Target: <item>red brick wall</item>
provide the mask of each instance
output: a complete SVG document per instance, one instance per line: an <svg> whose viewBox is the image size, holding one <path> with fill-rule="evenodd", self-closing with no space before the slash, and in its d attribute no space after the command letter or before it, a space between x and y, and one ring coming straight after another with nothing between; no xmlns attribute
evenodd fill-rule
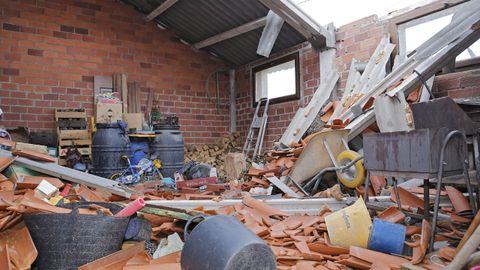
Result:
<svg viewBox="0 0 480 270"><path fill-rule="evenodd" d="M473 69L475 70L470 70L452 73L441 75L436 77L433 86L433 91L435 95L442 96L448 96L452 98L459 98L476 96L480 96L480 69Z"/></svg>
<svg viewBox="0 0 480 270"><path fill-rule="evenodd" d="M109 76L116 72L126 73L130 81L138 81L142 86L142 106L146 106L147 93L150 87L159 96L161 112L175 113L180 117L180 121L187 143L201 143L212 142L215 138L228 132L229 115L226 107L217 111L214 104L205 97L205 82L207 75L217 68L224 68L223 63L204 52L197 52L176 40L173 33L158 28L153 22L147 23L143 20L142 15L131 7L111 0L0 0L0 106L5 114L4 121L0 123L8 127L25 126L35 130L54 130L53 112L55 108L73 108L84 107L91 114L93 110L93 75ZM222 76L223 82L221 94L221 102L228 101L227 78Z"/></svg>
<svg viewBox="0 0 480 270"><path fill-rule="evenodd" d="M320 80L319 59L319 54L307 42L272 56L273 58L288 54L294 51L298 51L300 55L300 71L302 98L299 100L270 105L269 114L269 120L265 138L264 149L269 149L274 141L280 137L288 126L291 120L299 107L306 106L312 97L314 91L318 88ZM336 33L337 45L337 63L338 71L341 77L338 86L338 96L342 92L346 82L352 58L355 58L361 61L368 61L382 37L387 31L385 25L379 22L376 16L371 16L361 20L353 22L339 28ZM250 71L252 66L258 65L263 62L256 62L237 69L237 85L238 93L237 97L238 115L238 119L237 123L244 139L251 122L254 110L252 106L252 88Z"/></svg>

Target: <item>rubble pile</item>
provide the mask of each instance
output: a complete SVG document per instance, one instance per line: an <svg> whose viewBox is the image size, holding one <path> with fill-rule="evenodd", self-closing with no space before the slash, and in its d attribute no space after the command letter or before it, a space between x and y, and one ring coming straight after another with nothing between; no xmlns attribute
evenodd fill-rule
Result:
<svg viewBox="0 0 480 270"><path fill-rule="evenodd" d="M16 181L3 176L0 182L0 250L9 250L8 260L16 266L33 264L38 253L23 222L23 216L42 213L59 214L63 215L72 213L72 208L64 207L70 203L89 202L88 207L80 208L78 214L82 216L95 215L114 216L113 212L103 204L108 203L123 208L133 200L143 198L148 203L133 216L148 221L149 233L136 241L126 241L121 250L80 267L79 269L102 269L111 263L110 259L114 257L119 269L135 265L136 269L150 269L155 266L164 269L180 269L180 259L181 249L173 252L162 251L163 256L153 258L152 253L174 245L165 240L170 235L183 234L186 221L199 214L208 215L232 215L269 245L276 257L278 269L345 269L349 267L357 269L398 269L407 265L414 265L428 269L440 269L439 264L446 264L453 259L457 251L455 247L459 241L464 242L473 232L471 228L467 231L470 224L478 225L478 215L472 223L473 213L468 200L462 193L453 187L448 186L441 194L445 200L449 198L453 206L442 207L441 214L448 217L438 223L438 232L435 236L435 241L441 248L433 254L428 252L429 242L432 236L432 225L426 220L409 218L394 205L396 197L392 194L390 202L383 203L384 209L380 211L368 211L362 199L358 199L354 205L359 205L365 209L363 213L369 222L359 223L352 227L369 232L372 228L370 219L380 219L405 228L405 253L401 256L384 253L370 249L368 245L341 245L332 233L337 228L329 226L328 219L335 213L342 213L352 206L333 212L328 205L319 206L318 212L313 215L292 213L273 207L242 192L242 185L226 184L210 184L196 188L188 187L178 190L160 190L154 181L134 186L135 194L130 198L123 198L105 191L47 176L25 176ZM271 172L261 173L249 180L258 184L261 174L281 175L283 171L288 170L288 160L294 159L297 154L295 150L271 152L269 164L277 164ZM402 210L422 212L423 200L416 195L422 192L422 188L403 189L399 187ZM164 200L200 200L195 208L189 210L160 206L148 202L153 200L158 203ZM209 210L201 205L206 199L222 203L222 199L241 198L237 203ZM2 172L13 164L16 158L4 158L0 162ZM24 258L17 257L21 248L26 249L22 254L29 254ZM145 249L145 241L154 247ZM9 241L13 236L20 241ZM95 264L97 268L88 268Z"/></svg>

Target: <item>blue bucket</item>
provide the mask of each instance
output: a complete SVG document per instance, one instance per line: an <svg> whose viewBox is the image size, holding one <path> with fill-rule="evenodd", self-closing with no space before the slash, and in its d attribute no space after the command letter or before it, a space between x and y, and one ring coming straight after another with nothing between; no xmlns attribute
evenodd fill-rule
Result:
<svg viewBox="0 0 480 270"><path fill-rule="evenodd" d="M402 225L385 221L374 217L372 228L368 245L368 249L389 254L402 254L405 239L406 235L406 227Z"/></svg>

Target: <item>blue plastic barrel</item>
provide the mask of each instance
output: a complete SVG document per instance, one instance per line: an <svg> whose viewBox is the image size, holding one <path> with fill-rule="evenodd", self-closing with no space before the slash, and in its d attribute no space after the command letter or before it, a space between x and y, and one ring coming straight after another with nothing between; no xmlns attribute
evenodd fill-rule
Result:
<svg viewBox="0 0 480 270"><path fill-rule="evenodd" d="M402 225L390 222L385 221L374 217L372 228L368 245L368 249L389 254L402 254L405 239L406 235L406 227Z"/></svg>

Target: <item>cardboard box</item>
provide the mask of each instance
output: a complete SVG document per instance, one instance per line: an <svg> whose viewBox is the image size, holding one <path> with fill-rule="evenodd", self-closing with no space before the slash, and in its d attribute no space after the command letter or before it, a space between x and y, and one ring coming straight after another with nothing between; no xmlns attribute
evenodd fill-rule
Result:
<svg viewBox="0 0 480 270"><path fill-rule="evenodd" d="M143 114L141 113L125 113L123 116L124 121L127 122L128 126L127 128L130 129L134 129L138 131L141 130L143 130Z"/></svg>
<svg viewBox="0 0 480 270"><path fill-rule="evenodd" d="M122 104L99 103L98 103L96 105L96 109L95 113L96 123L114 123L118 121L118 120L122 121Z"/></svg>

